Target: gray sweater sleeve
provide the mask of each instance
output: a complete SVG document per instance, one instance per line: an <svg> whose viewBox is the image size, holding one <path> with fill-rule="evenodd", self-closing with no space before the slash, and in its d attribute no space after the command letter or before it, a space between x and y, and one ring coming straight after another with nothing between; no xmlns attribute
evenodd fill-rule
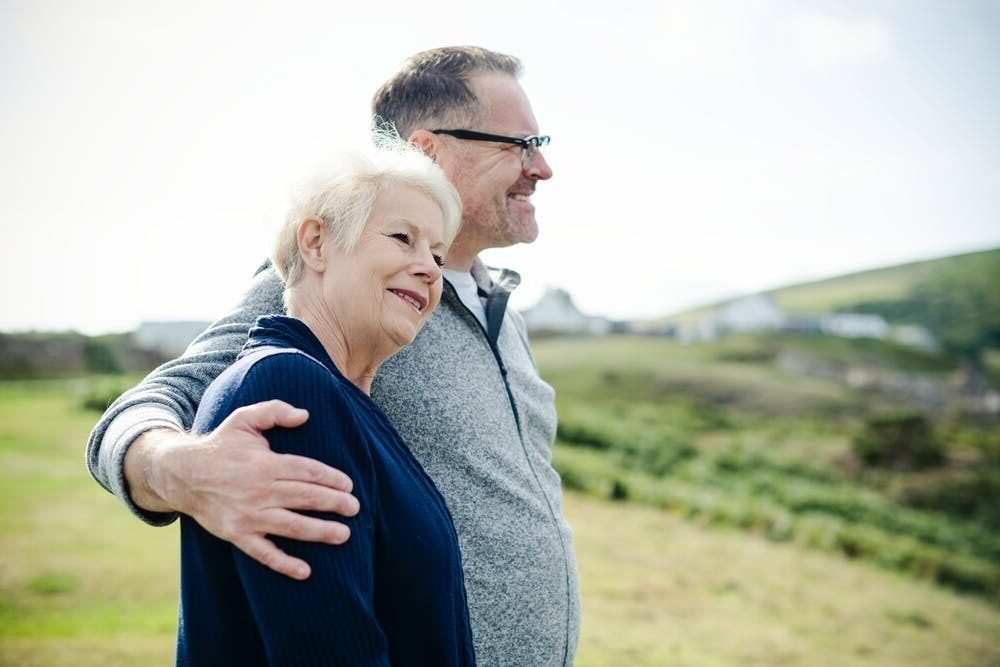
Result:
<svg viewBox="0 0 1000 667"><path fill-rule="evenodd" d="M259 316L283 313L282 300L283 285L273 268L268 265L256 274L249 289L231 312L214 323L194 340L181 357L158 367L135 387L127 391L108 408L90 434L86 455L87 465L94 478L106 489L118 497L140 518L153 525L165 525L176 519L176 515L147 512L132 502L124 476L124 458L129 446L141 434L153 428L166 427L182 431L190 428L199 402L207 386L228 366L233 362L247 340L248 332Z"/></svg>

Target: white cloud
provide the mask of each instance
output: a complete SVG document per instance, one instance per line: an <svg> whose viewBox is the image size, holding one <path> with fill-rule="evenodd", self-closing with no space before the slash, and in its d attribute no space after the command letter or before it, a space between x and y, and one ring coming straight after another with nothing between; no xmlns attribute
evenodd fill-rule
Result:
<svg viewBox="0 0 1000 667"><path fill-rule="evenodd" d="M857 20L853 21L815 14L805 14L789 19L785 26L787 36L806 63L821 66L862 63L873 60L887 53L891 46L890 34L883 24L874 19Z"/></svg>

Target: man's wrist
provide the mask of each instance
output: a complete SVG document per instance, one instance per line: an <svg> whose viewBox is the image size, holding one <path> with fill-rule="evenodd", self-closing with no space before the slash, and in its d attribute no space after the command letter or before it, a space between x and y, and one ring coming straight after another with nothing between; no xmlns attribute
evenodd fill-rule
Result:
<svg viewBox="0 0 1000 667"><path fill-rule="evenodd" d="M168 467L178 459L168 456L172 451L192 436L169 428L155 428L147 431L138 436L130 445L124 459L124 473L130 499L136 505L146 511L163 513L181 511L175 500L171 499Z"/></svg>

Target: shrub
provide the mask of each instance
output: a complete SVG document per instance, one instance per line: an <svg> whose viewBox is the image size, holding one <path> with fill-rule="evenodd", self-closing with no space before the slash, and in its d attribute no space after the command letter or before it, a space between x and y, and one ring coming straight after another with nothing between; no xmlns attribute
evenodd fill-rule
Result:
<svg viewBox="0 0 1000 667"><path fill-rule="evenodd" d="M86 338L83 347L83 356L86 370L93 373L117 374L122 372L122 368L116 357L114 349L107 343L97 338Z"/></svg>
<svg viewBox="0 0 1000 667"><path fill-rule="evenodd" d="M964 519L977 520L992 530L1000 532L1000 504L997 500L1000 496L1000 467L993 465L981 465L976 469L960 476L954 476L921 484L912 484L905 486L899 494L899 502L911 507L941 512Z"/></svg>
<svg viewBox="0 0 1000 667"><path fill-rule="evenodd" d="M929 420L920 413L904 411L871 416L865 419L863 426L853 440L853 448L856 455L867 465L878 466L895 470L910 470L927 468L941 464L945 458L945 450L943 444L935 436Z"/></svg>
<svg viewBox="0 0 1000 667"><path fill-rule="evenodd" d="M103 413L127 388L118 383L105 383L94 384L82 397L80 404L83 409Z"/></svg>
<svg viewBox="0 0 1000 667"><path fill-rule="evenodd" d="M611 500L620 501L628 500L629 492L627 483L620 479L616 478L613 482L610 490L609 497Z"/></svg>
<svg viewBox="0 0 1000 667"><path fill-rule="evenodd" d="M679 464L697 455L697 450L687 442L683 432L675 428L669 422L665 425L644 419L640 410L634 408L628 416L617 417L607 411L586 406L566 409L562 412L557 429L557 436L561 442L577 447L615 452L617 465L625 469L639 470L659 476L666 475Z"/></svg>

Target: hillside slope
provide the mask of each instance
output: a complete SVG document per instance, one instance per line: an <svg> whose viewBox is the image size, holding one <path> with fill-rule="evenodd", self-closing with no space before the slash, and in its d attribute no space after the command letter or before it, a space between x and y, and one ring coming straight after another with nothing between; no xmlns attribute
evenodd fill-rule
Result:
<svg viewBox="0 0 1000 667"><path fill-rule="evenodd" d="M778 288L764 293L775 299L782 308L790 314L802 314L846 309L861 303L898 300L904 297L919 284L939 278L942 274L959 272L971 276L985 266L1000 266L1000 248L890 266Z"/></svg>
<svg viewBox="0 0 1000 667"><path fill-rule="evenodd" d="M1000 248L935 259L908 263L778 288L764 292L788 315L816 315L833 312L856 312L880 315L891 324L914 324L923 326L933 333L948 352L968 359L982 359L986 351L1000 348L1000 282ZM639 329L692 325L737 299L733 299L700 307L654 320L635 323Z"/></svg>
<svg viewBox="0 0 1000 667"><path fill-rule="evenodd" d="M685 346L667 339L630 337L542 340L534 347L542 375L556 390L560 421L553 461L567 487L610 498L664 508L681 515L860 560L1000 602L1000 514L993 499L1000 493L1000 446L994 417L984 414L973 417L960 396L944 394L956 369L945 358L926 355L905 356L902 349L877 341L770 335L734 337L719 343ZM855 437L872 420L906 413L928 422L929 440L943 457L929 466L881 466L864 462L855 451ZM851 383L858 371L868 378L906 378L904 383ZM934 407L939 398L948 401L943 409Z"/></svg>
<svg viewBox="0 0 1000 667"><path fill-rule="evenodd" d="M841 310L860 303L893 300L903 298L917 285L945 273L959 272L970 276L986 267L1000 266L1000 248L986 250L877 268L818 280L794 284L765 291L766 295L770 296L789 314L805 314ZM672 314L650 321L669 323L687 321L692 314L704 314L733 301L729 299Z"/></svg>

